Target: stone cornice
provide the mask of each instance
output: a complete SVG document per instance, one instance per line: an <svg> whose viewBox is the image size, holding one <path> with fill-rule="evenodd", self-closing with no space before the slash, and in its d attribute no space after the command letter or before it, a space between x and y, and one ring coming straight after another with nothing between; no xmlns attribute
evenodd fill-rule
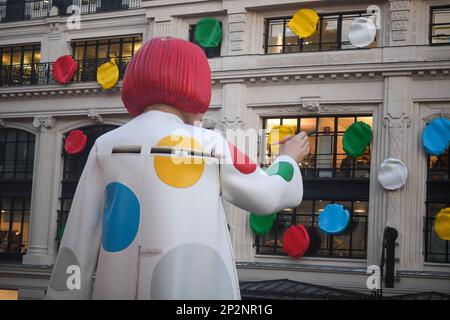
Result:
<svg viewBox="0 0 450 320"><path fill-rule="evenodd" d="M283 83L309 81L343 81L350 80L354 81L365 80L371 81L372 80L381 81L384 77L399 76L409 76L419 79L448 79L450 76L450 63L444 64L434 64L430 65L418 64L393 64L347 66L338 68L326 66L316 67L304 67L272 68L244 70L218 71L212 73L212 86L218 86L229 83L246 83L250 84L273 83ZM122 85L121 81L113 88L107 91L102 89L95 81L91 82L76 83L65 86L54 84L56 85L23 86L0 88L0 100L11 99L25 99L46 97L99 95L100 94L118 96Z"/></svg>

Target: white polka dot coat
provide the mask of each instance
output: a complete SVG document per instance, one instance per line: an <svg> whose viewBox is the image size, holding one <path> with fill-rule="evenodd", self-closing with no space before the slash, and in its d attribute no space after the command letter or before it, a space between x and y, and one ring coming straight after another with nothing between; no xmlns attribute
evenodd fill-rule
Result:
<svg viewBox="0 0 450 320"><path fill-rule="evenodd" d="M289 156L281 156L273 163L286 162L290 170L289 175L270 175L252 163L216 132L184 124L178 116L160 111L150 111L136 117L126 124L98 138L90 153L75 194L46 295L46 299L196 299L205 300L240 299L239 285L229 231L222 203L222 198L247 211L264 216L300 204L303 194L302 178L298 165ZM185 148L187 142L195 147L190 151ZM171 140L181 139L178 144L170 144Z"/></svg>

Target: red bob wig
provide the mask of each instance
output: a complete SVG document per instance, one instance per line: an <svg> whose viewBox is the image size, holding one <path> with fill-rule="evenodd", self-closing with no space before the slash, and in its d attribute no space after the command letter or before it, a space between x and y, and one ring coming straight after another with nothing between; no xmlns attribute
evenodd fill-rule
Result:
<svg viewBox="0 0 450 320"><path fill-rule="evenodd" d="M204 53L197 45L181 39L168 37L164 38L155 37L143 45L133 57L126 71L122 86L121 98L129 113L134 116L140 115L145 107L157 104L166 104L188 113L205 113L208 109L211 97L211 73L208 61Z"/></svg>

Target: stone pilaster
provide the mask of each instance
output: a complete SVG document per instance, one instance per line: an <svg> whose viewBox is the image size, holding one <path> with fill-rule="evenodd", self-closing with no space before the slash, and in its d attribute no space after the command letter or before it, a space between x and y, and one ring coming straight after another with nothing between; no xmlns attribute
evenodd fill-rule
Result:
<svg viewBox="0 0 450 320"><path fill-rule="evenodd" d="M395 0L390 0L390 45L407 45L408 43L410 16L410 0L403 0L399 1Z"/></svg>
<svg viewBox="0 0 450 320"><path fill-rule="evenodd" d="M408 136L411 134L410 129L413 110L413 104L411 98L411 92L412 82L411 75L406 73L400 73L398 74L385 74L385 95L383 115L383 122L385 129L386 139L385 158L393 157L402 160L409 169L412 165L411 158L409 154L408 145ZM408 254L408 248L409 226L415 212L409 212L407 209L407 194L410 187L410 181L412 172L409 172L410 176L405 186L398 190L392 191L386 191L386 212L385 225L397 229L399 236L397 240L399 244L396 254L400 259L400 267L404 267L404 262Z"/></svg>
<svg viewBox="0 0 450 320"><path fill-rule="evenodd" d="M245 47L245 38L246 16L246 12L241 12L239 13L232 13L228 15L228 55L235 55L242 54L246 53Z"/></svg>
<svg viewBox="0 0 450 320"><path fill-rule="evenodd" d="M34 119L33 126L40 129L36 147L35 161L32 191L30 222L29 247L27 253L23 258L23 264L38 265L50 265L54 263L54 256L49 253L49 226L51 225L53 194L53 189L54 185L53 181L56 134L52 129L56 123L54 118L50 116L39 116Z"/></svg>

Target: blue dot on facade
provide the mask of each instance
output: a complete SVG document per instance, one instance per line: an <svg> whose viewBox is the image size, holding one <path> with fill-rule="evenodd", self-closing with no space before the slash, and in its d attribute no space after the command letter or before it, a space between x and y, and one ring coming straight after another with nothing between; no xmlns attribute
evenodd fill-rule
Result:
<svg viewBox="0 0 450 320"><path fill-rule="evenodd" d="M118 182L114 182L106 185L106 202L104 210L103 223L102 245L105 250L109 252L115 252L123 250L131 244L135 237L138 231L140 218L140 206L138 198L132 190L124 184Z"/></svg>
<svg viewBox="0 0 450 320"><path fill-rule="evenodd" d="M339 234L345 231L349 224L350 220L350 215L349 211L345 209L342 205L336 204L329 204L324 208L323 212L319 214L318 220L318 224L321 231L327 234Z"/></svg>

